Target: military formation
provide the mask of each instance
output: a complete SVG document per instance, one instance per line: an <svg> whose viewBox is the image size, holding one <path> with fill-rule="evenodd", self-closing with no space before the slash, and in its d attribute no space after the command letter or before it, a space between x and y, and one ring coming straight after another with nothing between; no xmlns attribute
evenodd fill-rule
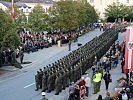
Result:
<svg viewBox="0 0 133 100"><path fill-rule="evenodd" d="M95 58L96 55L98 61L106 52L110 47L118 38L118 29L115 27L110 28L112 29L107 29L103 34L98 37L96 37L89 42L87 43L83 46L79 48L78 49L71 52L67 55L57 61L55 61L55 63L50 64L43 68L38 71L37 72L35 76L36 87L36 91L40 89L42 89L43 92L46 91L49 93L50 92L54 90L55 90L55 95L58 95L61 91L67 87L68 87L71 82L75 82L81 78L81 75L85 73L87 69L91 67L94 64Z"/></svg>

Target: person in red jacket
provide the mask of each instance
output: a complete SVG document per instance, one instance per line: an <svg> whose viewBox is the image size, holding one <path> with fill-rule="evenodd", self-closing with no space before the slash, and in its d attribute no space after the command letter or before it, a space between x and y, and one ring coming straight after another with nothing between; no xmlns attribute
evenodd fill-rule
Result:
<svg viewBox="0 0 133 100"><path fill-rule="evenodd" d="M81 77L81 80L79 82L79 89L81 86L85 86L85 78L83 77Z"/></svg>

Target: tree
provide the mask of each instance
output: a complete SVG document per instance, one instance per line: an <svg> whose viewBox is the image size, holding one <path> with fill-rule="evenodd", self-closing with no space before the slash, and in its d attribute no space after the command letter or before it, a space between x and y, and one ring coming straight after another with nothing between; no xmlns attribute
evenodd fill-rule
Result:
<svg viewBox="0 0 133 100"><path fill-rule="evenodd" d="M83 26L92 23L90 22L94 22L94 19L92 18L97 18L97 15L93 7L88 3L87 4L87 0L79 0L75 1L71 0L67 0L63 1L64 0L60 1L54 4L52 8L51 6L49 9L49 15L53 17L52 22L53 22L52 27L63 30L68 30L68 29L72 30L76 30L79 26Z"/></svg>
<svg viewBox="0 0 133 100"><path fill-rule="evenodd" d="M78 27L77 15L78 17L73 1L71 0L67 0L69 1L59 1L54 4L53 7L50 8L49 11L50 16L53 16L54 18L53 25L54 23L53 27L55 27L57 29L64 30L62 31L70 29L71 30L76 29L74 28Z"/></svg>
<svg viewBox="0 0 133 100"><path fill-rule="evenodd" d="M133 6L129 6L128 9L128 13L127 11L128 16L126 16L130 18L130 23L132 21L133 17Z"/></svg>
<svg viewBox="0 0 133 100"><path fill-rule="evenodd" d="M20 44L20 38L18 37L18 33L17 35L15 30L11 30L13 31L9 31L3 38L2 45L2 47L6 48L4 47L9 48L18 48L18 47Z"/></svg>
<svg viewBox="0 0 133 100"><path fill-rule="evenodd" d="M19 9L19 8L16 4L15 6L15 23L17 27L17 29L20 29L26 27L27 19L25 14L20 10Z"/></svg>
<svg viewBox="0 0 133 100"><path fill-rule="evenodd" d="M118 5L114 3L113 4L108 6L106 10L105 8L105 17L109 18L110 17L116 18L118 21L118 18L123 18L123 21L126 16L127 18L127 11L128 13L127 9L128 10L126 6L122 4Z"/></svg>
<svg viewBox="0 0 133 100"><path fill-rule="evenodd" d="M9 48L7 47L11 48L14 47L12 48L17 48L19 46L20 42L20 38L18 37L17 30L15 23L13 23L11 19L11 15L9 13L5 12L4 11L0 9L0 15L1 13L0 20L0 24L1 22L0 26L0 30L1 28L0 33L0 49L1 47L5 47Z"/></svg>
<svg viewBox="0 0 133 100"><path fill-rule="evenodd" d="M15 4L14 11L15 9L14 13L15 11L15 21L14 22L17 27L17 29L20 29L26 27L27 19L25 14L20 10L19 11L19 7ZM10 13L11 13L11 7L5 12Z"/></svg>
<svg viewBox="0 0 133 100"><path fill-rule="evenodd" d="M92 6L88 3L86 1L85 5L85 9L86 9L85 13L87 16L87 22L86 20L87 23L86 24L94 23L98 18L98 16L93 6Z"/></svg>
<svg viewBox="0 0 133 100"><path fill-rule="evenodd" d="M122 4L120 6L119 4L120 13L119 11L120 15L119 15L121 19L122 17L122 20L123 22L126 16L127 18L128 14L128 7Z"/></svg>
<svg viewBox="0 0 133 100"><path fill-rule="evenodd" d="M29 27L32 31L36 32L39 32L48 30L49 26L50 17L48 16L44 10L41 5L37 4L39 5L36 5L29 15L28 25L28 29Z"/></svg>

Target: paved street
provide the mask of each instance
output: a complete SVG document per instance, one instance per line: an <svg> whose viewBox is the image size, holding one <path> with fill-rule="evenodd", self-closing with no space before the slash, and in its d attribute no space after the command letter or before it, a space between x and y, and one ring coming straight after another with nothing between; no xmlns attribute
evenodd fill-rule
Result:
<svg viewBox="0 0 133 100"><path fill-rule="evenodd" d="M36 72L39 68L42 68L50 63L50 64L56 61L66 55L70 53L68 50L68 46L66 44L61 47L54 46L49 48L45 48L42 50L38 50L40 51L28 54L25 54L24 61L31 61L32 63L28 65L23 65L24 68L22 69L11 68L11 70L6 70L6 68L0 68L0 100L39 100L41 97L41 91L37 91L36 93L35 89L34 76ZM100 30L98 29L95 30L90 32L84 35L78 39L80 44L81 42L84 46L84 44L89 41L95 37L100 35L101 33L102 35L102 31L98 31ZM62 91L59 96L54 95L55 92L54 91L51 93L49 93L45 96L50 100L67 100L68 93L68 89ZM120 73L119 68L115 69L114 68L111 72L114 77L109 89L113 91L114 86L115 88L115 83L119 76L124 75ZM101 91L97 94L96 95L92 95L92 87L91 90L91 94L90 94L88 99L86 100L96 100L98 94L100 94L104 95L105 93L105 89L103 81L102 84ZM72 50L74 50L78 48L77 43L72 43ZM120 35L119 37L121 41L124 40L125 33L120 33ZM92 72L88 73L91 74L91 73ZM9 68L8 66L7 68ZM1 73L2 72L4 73Z"/></svg>

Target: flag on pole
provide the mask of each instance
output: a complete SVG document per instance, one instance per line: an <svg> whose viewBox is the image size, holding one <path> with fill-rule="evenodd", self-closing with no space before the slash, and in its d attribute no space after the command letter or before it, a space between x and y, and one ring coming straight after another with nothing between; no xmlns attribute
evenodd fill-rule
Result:
<svg viewBox="0 0 133 100"><path fill-rule="evenodd" d="M132 27L128 27L126 31L126 41L125 54L125 69L130 69L128 70L133 69L133 28Z"/></svg>
<svg viewBox="0 0 133 100"><path fill-rule="evenodd" d="M13 23L15 18L14 5L14 0L12 0L12 7L11 16Z"/></svg>

